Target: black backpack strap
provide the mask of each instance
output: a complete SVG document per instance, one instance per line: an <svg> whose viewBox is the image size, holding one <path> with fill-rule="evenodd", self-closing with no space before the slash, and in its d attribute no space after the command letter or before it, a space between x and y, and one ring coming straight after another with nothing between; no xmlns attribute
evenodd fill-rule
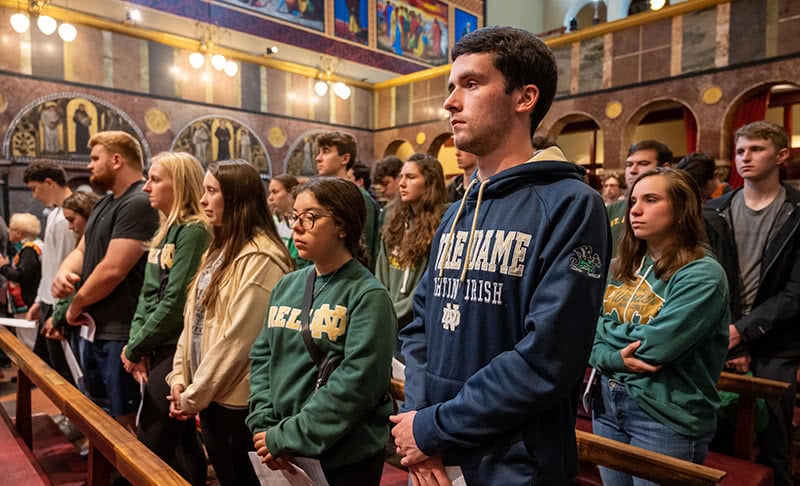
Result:
<svg viewBox="0 0 800 486"><path fill-rule="evenodd" d="M311 336L310 327L310 313L313 296L314 285L316 274L315 268L311 266L310 271L306 280L306 284L301 312L301 331L304 343L313 361L318 368L322 368L325 358L321 350L316 344Z"/></svg>

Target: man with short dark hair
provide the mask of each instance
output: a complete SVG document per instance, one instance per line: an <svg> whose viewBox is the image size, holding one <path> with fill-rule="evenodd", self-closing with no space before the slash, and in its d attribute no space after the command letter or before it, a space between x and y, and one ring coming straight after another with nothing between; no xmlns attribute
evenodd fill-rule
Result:
<svg viewBox="0 0 800 486"><path fill-rule="evenodd" d="M126 132L118 131L97 132L89 141L91 151L89 167L91 173L90 182L96 188L110 192L97 203L88 221L83 238L63 262L53 282L52 295L58 298L65 298L75 293L66 315L67 322L74 326L88 325L90 317L97 324L94 335L83 339L82 361L84 366L86 393L120 422L135 432L135 414L140 399L139 386L123 368L120 355L129 338L130 324L135 311L144 275L146 242L150 240L158 227L158 213L150 205L148 195L141 189L144 184L142 152L139 142Z"/></svg>
<svg viewBox="0 0 800 486"><path fill-rule="evenodd" d="M769 419L765 430L758 434L759 462L772 468L776 485L787 486L791 484L790 445L798 366L800 359L800 212L800 192L788 184L781 184L779 172L790 156L787 133L780 127L764 120L740 127L735 136L735 164L744 181L744 187L709 201L703 210L710 244L719 261L726 270L730 292L731 323L730 327L728 367L743 373L751 370L754 376L790 383L790 387L781 400L767 401Z"/></svg>
<svg viewBox="0 0 800 486"><path fill-rule="evenodd" d="M446 484L445 465L459 465L467 484L505 485L566 484L577 472L575 429L577 402L604 293L609 251L608 228L602 197L583 182L584 169L568 161L557 146L535 152L530 137L550 107L555 93L557 73L554 55L540 39L521 29L491 26L466 35L455 45L445 108L449 113L456 147L477 156L477 171L462 199L447 210L434 237L427 269L414 294L414 320L400 332L405 363L405 399L400 414L391 417L397 449L416 484Z"/></svg>
<svg viewBox="0 0 800 486"><path fill-rule="evenodd" d="M351 180L355 184L366 191L371 194L370 190L371 186L370 170L368 166L361 162L356 162L347 172L348 180Z"/></svg>
<svg viewBox="0 0 800 486"><path fill-rule="evenodd" d="M403 163L398 157L392 155L384 158L376 164L375 173L375 186L381 203L385 205L391 202L398 193L399 176L402 169Z"/></svg>
<svg viewBox="0 0 800 486"><path fill-rule="evenodd" d="M456 162L458 167L462 172L462 174L457 175L447 187L448 194L452 202L460 201L463 196L477 165L477 157L473 154L460 150L456 147L455 154Z"/></svg>
<svg viewBox="0 0 800 486"><path fill-rule="evenodd" d="M624 174L626 187L630 188L638 177L641 174L657 167L669 166L673 158L671 150L663 143L653 140L644 140L634 144L630 147L626 161ZM620 236L624 226L627 204L627 197L606 207L611 231L612 243L612 259L616 256Z"/></svg>
<svg viewBox="0 0 800 486"><path fill-rule="evenodd" d="M695 152L686 156L679 161L676 168L686 171L692 178L698 186L701 196L701 201L704 203L708 201L721 183L716 173L716 167L715 160L708 154L699 152Z"/></svg>
<svg viewBox="0 0 800 486"><path fill-rule="evenodd" d="M316 158L318 173L322 176L336 177L348 180L347 172L356 164L357 147L355 139L352 135L340 132L329 132L317 137L319 152ZM363 188L359 188L366 206L367 216L363 234L369 261L369 270L374 271L375 260L377 256L380 241L379 226L379 207L369 193Z"/></svg>
<svg viewBox="0 0 800 486"><path fill-rule="evenodd" d="M76 243L75 235L70 229L61 207L64 200L73 193L67 184L66 172L60 165L51 161L41 160L32 162L25 170L22 181L30 188L33 197L52 210L47 215L41 259L41 278L37 293L36 301L28 311L26 318L30 320L38 320L48 334L50 329L45 324L50 317L56 300L51 293L51 286L61 263L75 247ZM35 351L41 356L66 379L72 382L73 378L67 365L62 347L57 339L47 339L40 333L36 342Z"/></svg>

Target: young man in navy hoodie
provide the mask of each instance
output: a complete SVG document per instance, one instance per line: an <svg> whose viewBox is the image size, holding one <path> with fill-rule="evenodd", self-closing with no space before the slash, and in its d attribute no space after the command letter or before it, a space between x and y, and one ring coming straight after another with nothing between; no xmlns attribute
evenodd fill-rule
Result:
<svg viewBox="0 0 800 486"><path fill-rule="evenodd" d="M443 106L448 110L457 148L477 155L478 170L461 198L447 211L433 241L427 272L414 294L414 320L401 332L402 352L406 362L405 400L400 414L392 417L397 448L417 484L448 484L443 466L460 465L467 483L515 485L566 483L577 473L577 454L574 430L579 389L586 366L605 287L610 248L608 223L602 197L583 182L584 169L566 161L557 146L534 152L530 138L552 103L557 81L556 63L551 52L542 41L524 30L492 26L466 35L454 46L449 85L450 94Z"/></svg>

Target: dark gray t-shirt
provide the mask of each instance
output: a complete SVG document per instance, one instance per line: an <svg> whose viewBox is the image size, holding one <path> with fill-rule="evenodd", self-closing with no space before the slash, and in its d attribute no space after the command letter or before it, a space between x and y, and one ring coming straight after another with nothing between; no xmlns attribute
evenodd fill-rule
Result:
<svg viewBox="0 0 800 486"><path fill-rule="evenodd" d="M738 256L739 276L741 293L739 297L743 315L749 315L759 287L762 257L765 249L772 235L772 231L776 227L775 222L786 199L786 190L781 186L780 191L769 205L757 211L750 209L744 202L743 191L739 191L733 198L731 204L731 212Z"/></svg>
<svg viewBox="0 0 800 486"><path fill-rule="evenodd" d="M148 194L142 191L143 181L137 181L116 199L110 194L103 197L95 206L88 220L85 233L85 250L81 278L83 283L106 255L108 247L112 239L133 239L145 242L151 239L158 227L159 221L158 212L150 206ZM130 324L134 315L143 280L146 261L146 252L134 266L122 282L118 285L103 299L85 309L94 319L97 325L95 339L127 341L129 337Z"/></svg>

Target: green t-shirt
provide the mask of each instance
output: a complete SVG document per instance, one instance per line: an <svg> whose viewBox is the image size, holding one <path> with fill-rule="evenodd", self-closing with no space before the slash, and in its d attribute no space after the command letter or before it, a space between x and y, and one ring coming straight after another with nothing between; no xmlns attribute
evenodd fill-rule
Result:
<svg viewBox="0 0 800 486"><path fill-rule="evenodd" d="M624 227L627 204L627 200L622 200L611 204L606 208L609 220L612 240L612 259L616 257L619 245L619 240L621 237Z"/></svg>

